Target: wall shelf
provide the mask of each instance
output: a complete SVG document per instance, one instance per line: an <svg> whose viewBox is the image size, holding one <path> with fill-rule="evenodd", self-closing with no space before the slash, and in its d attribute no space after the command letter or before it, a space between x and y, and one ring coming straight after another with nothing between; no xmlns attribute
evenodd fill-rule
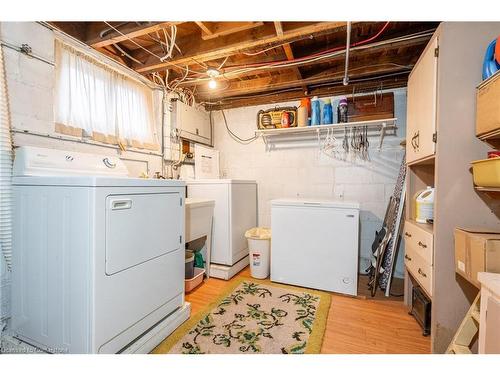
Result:
<svg viewBox="0 0 500 375"><path fill-rule="evenodd" d="M352 122L323 125L316 125L304 127L281 128L273 129L260 129L255 131L255 136L261 136L268 147L268 142L283 140L294 140L302 138L321 137L321 136L333 131L334 133L343 134L344 132L354 128L367 128L369 136L379 136L379 150L382 146L384 137L387 135L396 135L397 125L397 118L390 118L386 119Z"/></svg>
<svg viewBox="0 0 500 375"><path fill-rule="evenodd" d="M475 186L475 189L478 191L485 192L500 193L500 188L490 187L483 187Z"/></svg>

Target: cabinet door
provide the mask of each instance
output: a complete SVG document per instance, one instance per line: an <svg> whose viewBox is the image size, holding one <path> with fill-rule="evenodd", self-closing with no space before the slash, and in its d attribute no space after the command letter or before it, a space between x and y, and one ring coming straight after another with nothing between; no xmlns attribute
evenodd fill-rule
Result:
<svg viewBox="0 0 500 375"><path fill-rule="evenodd" d="M407 107L407 163L433 155L435 152L435 143L433 139L436 128L437 83L437 60L436 51L438 47L438 38L435 36L427 46L411 73L408 80Z"/></svg>

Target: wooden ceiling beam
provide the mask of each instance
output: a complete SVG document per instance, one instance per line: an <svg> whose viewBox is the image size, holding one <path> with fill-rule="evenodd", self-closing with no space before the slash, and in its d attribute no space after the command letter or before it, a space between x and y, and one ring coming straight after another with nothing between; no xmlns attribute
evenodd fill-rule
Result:
<svg viewBox="0 0 500 375"><path fill-rule="evenodd" d="M134 67L136 71L142 73L146 73L160 70L172 65L188 65L199 62L204 62L229 56L244 52L248 50L279 43L289 41L309 35L325 33L345 26L346 22L317 22L285 31L281 37L277 35L273 24L265 24L250 31L244 31L204 41L202 40L197 40L191 36L186 38L178 43L183 52L183 56L169 61L162 62L153 56L146 56L144 51L139 51L136 57L141 61L146 61L144 66L138 65Z"/></svg>
<svg viewBox="0 0 500 375"><path fill-rule="evenodd" d="M197 93L200 98L204 98L208 96L222 98L247 94L292 88L332 82L342 80L343 74L343 66L341 61L338 61L337 65L329 68L308 78L301 79L297 79L295 73L290 71L268 77L237 81L231 81L225 88L221 83L221 88L217 90L203 90L198 87ZM397 60L389 57L381 58L376 66L371 66L367 59L351 63L350 76L353 79L364 77L394 73L399 72L410 72L410 67L401 66L404 62L405 56L400 56Z"/></svg>
<svg viewBox="0 0 500 375"><path fill-rule="evenodd" d="M361 58L379 53L390 53L394 51L399 51L403 49L404 53L402 54L398 52L397 60L403 64L411 62L410 58L414 59L418 57L430 38L430 36L424 36L426 35L407 41L401 41L393 42L383 45L374 46L364 49L351 49L351 59ZM339 55L319 61L312 62L299 62L295 67L302 67L301 73L302 77L307 77L310 67L328 63L334 63L338 61L344 61L344 54L339 54ZM225 70L225 78L234 79L237 77L243 77L256 75L280 70L291 69L286 67L280 66L282 67L273 67L269 69L257 69L250 72L244 72L237 75L232 75L230 70ZM370 64L377 64L373 58ZM197 82L191 82L191 84L195 84Z"/></svg>
<svg viewBox="0 0 500 375"><path fill-rule="evenodd" d="M145 25L138 25L134 23L132 25L120 28L116 28L121 32L111 31L104 37L96 36L87 40L85 43L95 48L98 48L117 43L122 42L128 39L136 38L147 34L152 33L175 24L177 24L180 22L155 22Z"/></svg>
<svg viewBox="0 0 500 375"><path fill-rule="evenodd" d="M288 61L294 60L294 56L290 43L286 43L283 45L283 49L287 58ZM278 36L283 36L283 32L284 34L282 23L279 21L274 21L274 25ZM302 80L302 75L300 71L299 67L296 67L292 68L295 73L295 75L297 80ZM302 84L302 88L305 93L307 93L307 86Z"/></svg>
<svg viewBox="0 0 500 375"><path fill-rule="evenodd" d="M243 31L262 26L264 23L260 21L234 22L212 22L196 21L195 23L199 26L202 31L201 35L203 40L207 40Z"/></svg>

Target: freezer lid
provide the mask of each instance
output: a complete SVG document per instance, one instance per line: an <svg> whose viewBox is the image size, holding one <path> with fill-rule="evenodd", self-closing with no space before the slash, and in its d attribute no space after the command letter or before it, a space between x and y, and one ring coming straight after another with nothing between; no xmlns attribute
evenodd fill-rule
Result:
<svg viewBox="0 0 500 375"><path fill-rule="evenodd" d="M272 207L282 206L295 207L321 207L338 208L359 209L360 207L359 202L343 201L330 200L316 199L295 199L280 199L272 200L271 203Z"/></svg>
<svg viewBox="0 0 500 375"><path fill-rule="evenodd" d="M256 184L256 180L250 180L228 179L192 179L186 181L187 185L208 184Z"/></svg>

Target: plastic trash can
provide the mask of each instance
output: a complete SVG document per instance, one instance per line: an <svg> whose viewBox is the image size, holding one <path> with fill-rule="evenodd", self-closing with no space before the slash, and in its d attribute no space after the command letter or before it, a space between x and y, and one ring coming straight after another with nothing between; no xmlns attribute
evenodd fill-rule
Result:
<svg viewBox="0 0 500 375"><path fill-rule="evenodd" d="M271 231L269 228L253 228L246 231L245 236L248 240L250 263L251 276L258 279L264 279L268 277L270 273L270 253Z"/></svg>

